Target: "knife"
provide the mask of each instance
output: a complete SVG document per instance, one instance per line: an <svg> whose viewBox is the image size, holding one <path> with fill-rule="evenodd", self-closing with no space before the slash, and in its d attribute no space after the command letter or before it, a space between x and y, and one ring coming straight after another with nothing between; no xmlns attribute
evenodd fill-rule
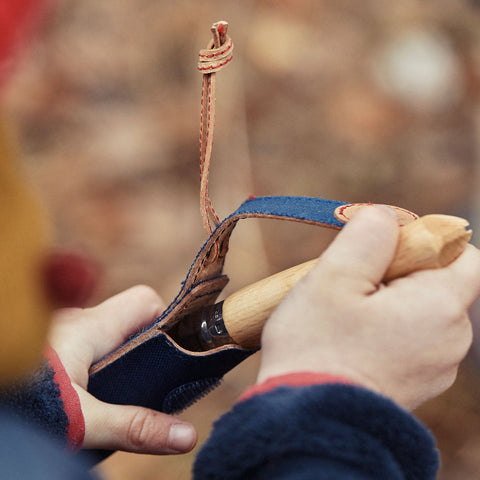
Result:
<svg viewBox="0 0 480 480"><path fill-rule="evenodd" d="M225 300L188 315L171 328L168 333L180 346L192 351L204 351L230 344L235 344L247 349L256 349L260 347L262 329L267 319L293 286L311 270L319 259L314 259L283 271L245 287L230 295ZM419 270L439 268L446 266L455 260L465 249L472 236L468 221L462 218L446 215L426 215L400 228L399 238L393 260L382 279L386 283Z"/></svg>

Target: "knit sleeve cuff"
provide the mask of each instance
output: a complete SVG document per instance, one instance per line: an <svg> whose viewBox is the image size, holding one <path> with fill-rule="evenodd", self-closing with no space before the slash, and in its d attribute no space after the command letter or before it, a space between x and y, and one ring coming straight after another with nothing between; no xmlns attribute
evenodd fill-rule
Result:
<svg viewBox="0 0 480 480"><path fill-rule="evenodd" d="M55 350L48 346L45 352L45 356L54 372L53 380L57 386L60 392L60 398L63 403L64 411L68 418L67 433L68 447L74 451L78 451L83 444L85 432L85 424L80 402L77 392L73 387L69 377Z"/></svg>
<svg viewBox="0 0 480 480"><path fill-rule="evenodd" d="M280 386L297 387L301 387L315 385L338 383L340 384L349 385L354 383L343 377L326 373L307 372L298 372L290 373L269 378L263 382L255 385L246 390L239 399L239 402L245 401L256 395L260 395L271 391Z"/></svg>
<svg viewBox="0 0 480 480"><path fill-rule="evenodd" d="M293 472L291 478L364 478L418 480L435 480L439 464L438 454L433 437L417 419L388 399L361 387L336 383L326 383L321 385L298 387L281 386L238 403L215 423L211 436L198 453L194 468L194 478L208 478L212 480L225 480L243 478L290 478L285 472Z"/></svg>

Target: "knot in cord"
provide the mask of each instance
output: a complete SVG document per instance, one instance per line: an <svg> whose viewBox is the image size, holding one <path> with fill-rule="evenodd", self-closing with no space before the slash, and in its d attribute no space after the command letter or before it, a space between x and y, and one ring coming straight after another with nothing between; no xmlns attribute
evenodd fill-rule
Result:
<svg viewBox="0 0 480 480"><path fill-rule="evenodd" d="M233 43L230 37L225 33L219 35L218 46L216 46L216 39L212 40L206 49L199 50L198 70L203 73L212 73L220 71L223 68L233 59ZM226 26L222 26L227 22L218 22L213 26L217 26L217 31L222 30L226 32Z"/></svg>

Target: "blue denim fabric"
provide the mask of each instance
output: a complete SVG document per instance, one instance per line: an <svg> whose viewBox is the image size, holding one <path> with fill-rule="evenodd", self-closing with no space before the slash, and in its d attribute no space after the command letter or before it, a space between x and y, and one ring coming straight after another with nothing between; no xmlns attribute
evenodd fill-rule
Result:
<svg viewBox="0 0 480 480"><path fill-rule="evenodd" d="M213 304L228 280L222 273L224 261L230 235L239 220L247 218L272 218L305 222L339 229L343 224L334 217L334 209L346 203L318 198L300 197L259 197L245 202L219 225L197 255L190 269L178 295L162 315L147 329L101 361L99 369L90 376L88 390L99 399L110 403L139 405L170 413L175 413L185 408L204 395L219 383L224 374L253 353L237 346L224 347L206 352L190 352L178 347L162 328L166 325L172 325L188 312ZM211 259L214 245L221 245L221 256Z"/></svg>

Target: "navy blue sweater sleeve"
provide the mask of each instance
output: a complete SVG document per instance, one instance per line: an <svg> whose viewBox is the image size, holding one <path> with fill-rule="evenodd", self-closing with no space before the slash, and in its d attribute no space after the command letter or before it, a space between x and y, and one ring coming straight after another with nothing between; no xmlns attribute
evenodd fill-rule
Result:
<svg viewBox="0 0 480 480"><path fill-rule="evenodd" d="M53 438L54 438L66 447L68 440L68 430L69 420L65 412L60 390L54 379L55 372L46 360L43 365L27 379L16 383L0 391L0 405L14 417L20 419L28 425L39 427Z"/></svg>
<svg viewBox="0 0 480 480"><path fill-rule="evenodd" d="M236 405L233 409L218 420L210 437L199 453L194 466L194 476L195 480L214 479L230 480L237 479L274 479L319 480L336 478L344 480L433 480L438 469L439 460L433 437L418 420L389 400L363 388L337 384L326 384L303 387L281 387L267 393L255 396Z"/></svg>
<svg viewBox="0 0 480 480"><path fill-rule="evenodd" d="M10 411L0 407L0 459L1 471L0 478L4 479L21 480L98 480L96 475L88 471L88 466L82 463L82 459L72 455L68 455L60 443L50 435L46 434L44 430L33 425L34 422L26 422L12 415Z"/></svg>

